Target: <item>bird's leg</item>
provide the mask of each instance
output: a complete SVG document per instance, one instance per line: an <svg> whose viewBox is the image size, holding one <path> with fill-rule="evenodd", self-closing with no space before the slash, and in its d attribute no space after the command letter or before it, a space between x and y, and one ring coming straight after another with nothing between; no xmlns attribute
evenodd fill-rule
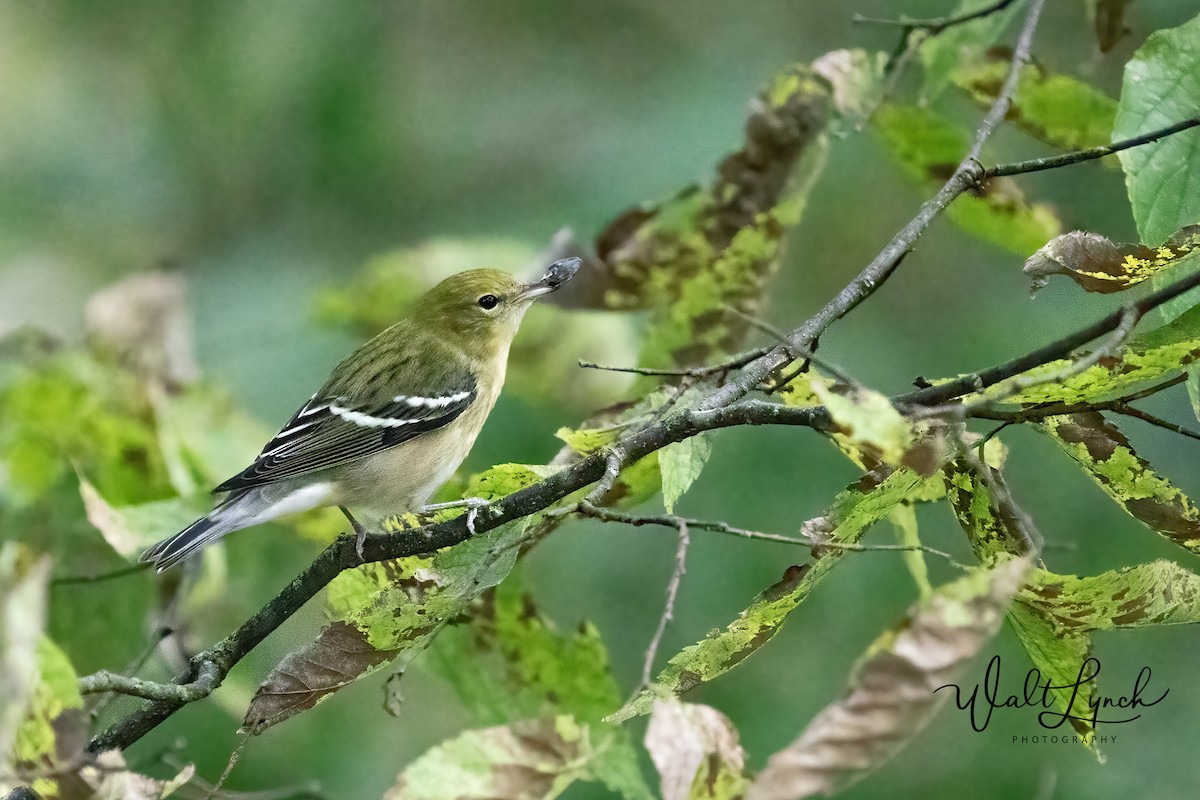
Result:
<svg viewBox="0 0 1200 800"><path fill-rule="evenodd" d="M343 513L352 526L356 536L355 546L360 562L364 560L363 548L368 531L365 527L361 525L346 507L339 505L339 510Z"/></svg>
<svg viewBox="0 0 1200 800"><path fill-rule="evenodd" d="M490 505L490 501L480 497L471 497L453 501L426 505L421 508L421 514L439 510L464 507L468 509L466 522L468 530L473 537L476 533L474 523L480 509Z"/></svg>

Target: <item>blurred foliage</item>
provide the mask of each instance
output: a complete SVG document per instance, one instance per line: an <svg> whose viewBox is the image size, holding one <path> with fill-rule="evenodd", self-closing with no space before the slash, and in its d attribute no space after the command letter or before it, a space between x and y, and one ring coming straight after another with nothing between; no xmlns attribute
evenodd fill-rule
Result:
<svg viewBox="0 0 1200 800"><path fill-rule="evenodd" d="M998 178L962 197L948 210L948 216L966 231L984 240L1022 255L1031 253L1060 231L1060 224L1052 209L1044 204L1028 203L1014 179ZM937 187L949 178L969 143L969 132L925 108L889 104L879 109L874 119L875 130L906 172L925 186Z"/></svg>
<svg viewBox="0 0 1200 800"><path fill-rule="evenodd" d="M190 654L257 609L341 523L313 514L216 548L182 574L101 577L128 567L142 545L204 510L207 488L241 468L271 428L255 416L293 404L338 347L395 322L419 293L451 271L489 265L530 275L574 238L548 236L566 222L597 231L575 292L531 313L512 353L509 388L469 469L443 492L502 499L647 421L694 402L726 373L635 381L575 362L667 368L715 363L771 332L759 319L778 313L786 330L839 286L916 207L912 188L892 180L885 157L924 190L944 180L965 151L975 120L949 86L987 104L1004 74L1001 41L1026 3L932 36L918 31L920 79L890 83L892 36L835 28L825 5L800 18L783 2L745 9L619 5L338 9L220 3L169 15L141 0L104 8L67 1L1 9L0 80L8 108L0 131L0 509L0 565L0 765L6 770L48 769L78 756L86 726L75 675L138 662L151 630L168 623L177 633L152 650L146 672L166 680ZM511 523L446 551L347 571L328 588L324 623L301 614L289 639L246 660L215 697L165 726L129 757L36 781L44 796L166 797L194 775L153 755L182 733L204 776L221 771L239 715L257 733L230 786L274 787L319 774L331 796L622 797L774 797L844 786L910 742L940 699L928 690L990 644L1006 607L1011 639L1045 675L1065 685L1097 650L1092 631L1197 622L1197 575L1163 557L1190 558L1198 537L1191 458L1094 414L1049 417L1039 427L1070 459L1003 433L972 457L978 434L910 420L892 408L882 387L918 369L967 370L1094 315L1066 280L1029 311L1014 261L961 237L942 244L932 240L870 306L831 330L832 348L879 392L813 367L771 399L830 408L834 448L812 453L783 431L750 445L751 431L687 440L625 467L602 503L627 509L660 497L665 509L725 515L761 528L799 528L805 550L732 549L697 539L688 572L667 666L621 706L645 647L642 630L661 606L656 544L543 516ZM955 203L948 215L971 238L1044 261L1083 287L1135 292L1193 269L1190 238L1157 245L1197 220L1195 140L1180 136L1122 155L1139 246L1114 192L996 179ZM1093 145L1193 116L1197 103L1195 22L1102 0L1046 20L1037 64L1023 70L1010 126L1059 149ZM1062 771L1064 797L1141 785L1146 763L1181 788L1184 719L1120 753L1099 777L1068 754L1009 754L961 737L962 719L944 719L855 795L970 789L996 797L1030 795L1041 763ZM1195 301L1181 298L1158 323L1076 375L1056 361L979 397L1022 413L1045 403L1105 400L1179 375L1200 351ZM1113 529L1112 545L1054 554L1023 583L1029 537L1008 485L1050 519L1047 539L1092 544L1092 531ZM885 517L909 550L886 566L845 556ZM141 273L94 296L84 313L82 296L165 255L190 281L201 336L192 348L180 272ZM1136 657L1186 665L1191 646L1141 642ZM1052 694L1056 711L1082 718L1096 687ZM381 715L377 691L329 695L391 665ZM966 570L915 550L929 540L978 565ZM1109 60L1094 61L1074 43L1090 21ZM936 777L921 764L951 747L960 772ZM863 642L871 641L842 700L826 706ZM1029 141L996 137L995 153L1025 157ZM1165 538L1126 536L1121 510ZM761 82L736 143L736 103ZM784 575L723 626L715 626L782 569ZM626 719L651 714L643 751ZM829 502L850 461L862 476ZM1108 513L1081 488L1093 483L1114 501ZM1098 234L1055 235L1079 216ZM1150 20L1181 25L1145 40ZM921 596L897 627L897 602ZM729 712L674 699L685 691ZM1001 475L1008 441L1022 450ZM15 323L38 319L53 335ZM871 47L826 52L831 42ZM130 707L118 701L98 725Z"/></svg>

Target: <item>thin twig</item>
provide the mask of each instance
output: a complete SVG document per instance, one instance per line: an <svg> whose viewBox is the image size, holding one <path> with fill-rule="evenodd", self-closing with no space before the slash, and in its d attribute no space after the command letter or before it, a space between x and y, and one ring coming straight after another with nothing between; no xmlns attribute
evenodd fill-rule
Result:
<svg viewBox="0 0 1200 800"><path fill-rule="evenodd" d="M132 565L124 566L108 572L89 575L71 575L51 578L50 585L69 585L94 583L124 577L129 575L148 571L152 565L148 563L140 563Z"/></svg>
<svg viewBox="0 0 1200 800"><path fill-rule="evenodd" d="M1048 157L997 165L986 169L985 178L1016 175L1058 168L1097 159L1159 140L1195 127L1200 126L1200 114L1189 119L1115 143Z"/></svg>
<svg viewBox="0 0 1200 800"><path fill-rule="evenodd" d="M1195 440L1200 440L1200 433L1189 429L1136 408L1121 403L1114 406L1111 410L1115 413L1136 418L1158 427Z"/></svg>
<svg viewBox="0 0 1200 800"><path fill-rule="evenodd" d="M222 790L225 783L239 760L251 737L251 733L247 731L243 733L242 740L231 753L226 766L215 784L206 791L203 800L210 800L215 796L222 794Z"/></svg>
<svg viewBox="0 0 1200 800"><path fill-rule="evenodd" d="M1086 327L1008 362L908 393L893 399L897 404L930 406L950 400L968 393L979 392L1008 378L1063 357L1078 348L1118 328L1131 311L1141 316L1182 294L1200 286L1200 272L1197 272L1127 305Z"/></svg>
<svg viewBox="0 0 1200 800"><path fill-rule="evenodd" d="M1022 373L992 386L995 390L991 395L968 403L959 403L923 408L913 413L918 417L953 416L961 418L998 403L1003 403L1008 398L1037 386L1064 382L1070 378L1087 370L1104 358L1113 355L1128 339L1142 315L1135 307L1123 308L1117 328L1097 347L1082 357L1048 373L1042 374Z"/></svg>
<svg viewBox="0 0 1200 800"><path fill-rule="evenodd" d="M722 533L742 538L788 544L812 548L834 549L852 552L882 552L917 551L943 558L953 565L965 569L965 565L959 563L948 553L923 545L866 545L855 543L841 543L815 538L802 534L798 537L794 537L742 528L719 521L704 520L673 515L633 515L608 509L582 500L572 511L606 522L617 522L637 527L648 525L675 528L684 523L690 528Z"/></svg>
<svg viewBox="0 0 1200 800"><path fill-rule="evenodd" d="M1015 410L1006 410L983 408L972 409L966 416L974 418L1003 421L1006 425L1023 423L1040 420L1049 417L1092 411L1111 411L1119 413L1119 409L1134 401L1153 395L1186 381L1188 374L1182 373L1167 380L1111 400L1092 402L1060 403L1043 404Z"/></svg>
<svg viewBox="0 0 1200 800"><path fill-rule="evenodd" d="M644 659L641 684L642 689L650 685L654 662L666 628L673 617L676 598L682 578L686 571L686 557L690 542L688 526L687 522L681 519L677 523L678 543L675 560L675 566L667 588L667 595L664 607L654 634L648 646Z"/></svg>
<svg viewBox="0 0 1200 800"><path fill-rule="evenodd" d="M914 18L902 17L898 19L870 17L856 13L852 18L853 23L924 30L935 35L951 27L986 17L1003 10L1012 4L1015 0L998 0L992 4L970 12L933 18Z"/></svg>
<svg viewBox="0 0 1200 800"><path fill-rule="evenodd" d="M702 378L731 371L740 368L770 352L774 347L759 347L736 356L728 360L717 364L699 367L666 369L635 367L608 366L580 360L577 365L582 368L643 375L648 376L681 377Z"/></svg>

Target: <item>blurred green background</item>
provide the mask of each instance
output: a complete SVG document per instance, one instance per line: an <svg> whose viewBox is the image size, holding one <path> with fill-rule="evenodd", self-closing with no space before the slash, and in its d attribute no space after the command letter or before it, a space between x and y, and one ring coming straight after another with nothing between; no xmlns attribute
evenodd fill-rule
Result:
<svg viewBox="0 0 1200 800"><path fill-rule="evenodd" d="M722 155L739 144L747 100L777 70L842 46L891 50L895 32L852 25L851 15L937 14L949 9L946 0L757 0L753 2L415 2L336 4L308 0L192 3L0 1L0 334L29 322L71 339L82 334L84 302L93 292L127 274L167 266L185 274L201 371L269 427L281 423L357 340L313 315L319 293L356 275L374 255L430 240L498 238L537 250L563 225L586 240L618 212L707 178ZM1096 643L1109 693L1125 692L1143 664L1171 696L1137 722L1115 728L1105 767L1079 746L1012 744L1012 736L1040 733L1030 714L1002 714L980 735L951 707L897 759L848 792L850 797L967 793L980 797L1194 796L1192 722L1199 697L1191 683L1200 654L1195 632L1182 628L1099 635ZM1113 301L1054 284L1031 302L1019 258L970 239L943 221L936 224L886 287L822 339L822 353L877 389L898 392L915 377L951 374L1004 359L1100 315ZM863 553L847 558L767 648L732 673L687 698L722 709L737 724L754 768L791 740L818 709L841 693L853 660L916 596L912 581L895 554ZM418 662L404 681L405 708L398 720L381 711L383 672L250 742L227 786L245 791L318 782L325 798L377 798L414 756L469 724L449 689ZM622 688L632 690L661 607L676 543L670 531L572 522L531 553L524 574L544 610L568 630L587 617L603 631ZM923 197L867 133L837 141L770 297L769 319L788 329L834 294L915 211ZM792 532L856 475L847 461L809 431L740 428L716 436L714 457L679 511L767 531ZM1011 433L1010 483L1051 544L1046 561L1057 572L1085 574L1155 558L1187 558L1113 506L1050 442L1021 429ZM676 614L661 651L664 657L730 619L799 556L795 551L696 531ZM188 707L129 753L135 767L171 747L214 780L239 740L234 732L249 694L277 658L310 636L316 611L309 609L242 663L214 699ZM1129 8L1131 35L1106 56L1097 54L1084 1L1050 3L1034 49L1039 60L1118 94L1122 65L1146 34L1194 16L1195 2L1140 0ZM319 547L288 529L266 527L227 543L229 577L219 615L197 617L203 636L216 639L275 593ZM1031 196L1054 204L1065 224L1128 240L1136 238L1119 170L1093 164L1019 179ZM543 463L558 449L554 428L578 422L579 410L511 394L501 400L465 470L504 461ZM1186 491L1200 490L1195 444L1131 421L1125 428L1142 453ZM968 557L963 538L944 503L920 514L925 543ZM56 588L53 603L105 613L105 584ZM1043 145L1005 130L987 151L994 161L1043 154ZM121 668L130 645L95 641L92 667ZM1146 408L1184 422L1192 414L1180 389ZM1018 644L1004 631L994 646L1014 676L1027 668ZM941 109L972 124L979 112L951 93ZM573 787L568 797L605 796L591 785Z"/></svg>

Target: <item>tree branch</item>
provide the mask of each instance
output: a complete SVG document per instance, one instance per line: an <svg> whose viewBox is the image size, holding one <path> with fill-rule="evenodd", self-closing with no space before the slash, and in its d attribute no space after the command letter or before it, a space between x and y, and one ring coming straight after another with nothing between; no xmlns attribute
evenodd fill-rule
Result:
<svg viewBox="0 0 1200 800"><path fill-rule="evenodd" d="M1131 313L1140 318L1159 306L1200 285L1200 271L1169 285L1138 300L1123 306L1095 323L1024 355L1002 364L912 392L894 399L900 404L929 406L943 403L966 394L979 391L1038 366L1066 356L1076 349L1119 328Z"/></svg>
<svg viewBox="0 0 1200 800"><path fill-rule="evenodd" d="M294 614L342 571L366 563L434 552L470 539L464 515L453 519L412 530L369 536L363 544L363 560L357 556L354 536L344 535L331 544L297 578L227 638L193 658L186 672L173 685L195 686L207 680L205 669L216 671L215 686L243 657ZM683 409L660 421L633 432L617 443L623 453L622 463L631 463L665 446L704 431L740 425L783 424L819 427L829 423L822 408L788 408L756 400L713 410ZM545 510L568 495L603 479L610 468L608 455L599 452L488 506L474 523L478 534ZM94 737L89 744L89 752L128 747L193 699L189 694L149 689L159 695Z"/></svg>
<svg viewBox="0 0 1200 800"><path fill-rule="evenodd" d="M703 520L669 514L659 515L633 515L615 511L583 501L571 510L586 516L607 522L618 522L637 527L648 525L676 528L683 524L691 528L723 533L741 538L797 545L812 548L861 552L882 552L917 551L940 557L957 567L966 569L966 566L956 561L949 553L922 545L868 545L827 541L803 535L795 537L740 528L721 521Z"/></svg>
<svg viewBox="0 0 1200 800"><path fill-rule="evenodd" d="M791 347L806 349L831 325L873 294L890 276L934 219L960 195L980 182L984 176L984 169L976 157L983 145L1003 119L1009 108L1021 66L1028 61L1033 38L1045 0L1032 0L1014 50L1008 77L988 113L984 117L967 154L934 197L921 206L915 217L898 232L869 264L825 306L787 336ZM716 408L728 405L745 395L788 361L787 348L780 346L746 366L737 378L709 396L702 408Z"/></svg>
<svg viewBox="0 0 1200 800"><path fill-rule="evenodd" d="M202 661L197 671L197 679L187 683L158 683L134 677L128 677L107 671L101 671L81 678L79 682L80 693L85 695L107 692L113 692L153 700L182 705L207 697L219 684L224 674L212 661Z"/></svg>
<svg viewBox="0 0 1200 800"><path fill-rule="evenodd" d="M1104 157L1128 149L1157 141L1195 127L1200 126L1200 114L1189 119L1134 137L1111 144L1059 155L993 166L985 170L985 178L1016 175L1058 168Z"/></svg>

